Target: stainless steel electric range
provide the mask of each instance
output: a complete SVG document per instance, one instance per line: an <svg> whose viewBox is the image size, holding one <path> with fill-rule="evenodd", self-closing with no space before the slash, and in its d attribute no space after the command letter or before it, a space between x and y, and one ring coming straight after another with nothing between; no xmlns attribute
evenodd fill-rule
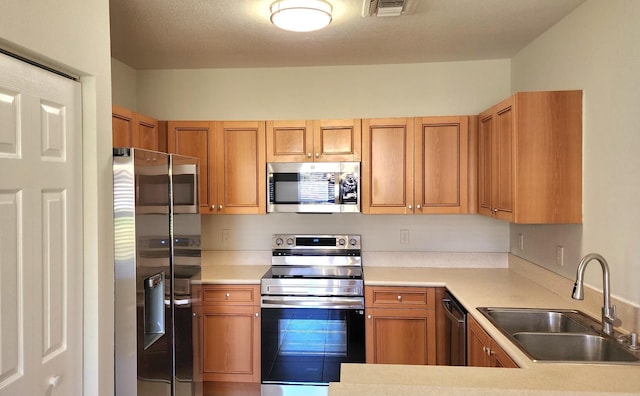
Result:
<svg viewBox="0 0 640 396"><path fill-rule="evenodd" d="M327 395L328 383L339 380L340 364L347 362L365 363L365 330L363 276L360 235L299 235L277 234L272 236L272 265L261 281L261 379L263 396L280 395Z"/></svg>

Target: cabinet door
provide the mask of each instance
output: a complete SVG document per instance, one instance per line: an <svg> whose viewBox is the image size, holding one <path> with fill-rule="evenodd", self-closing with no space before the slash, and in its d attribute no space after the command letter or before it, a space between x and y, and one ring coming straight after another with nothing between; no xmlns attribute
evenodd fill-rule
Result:
<svg viewBox="0 0 640 396"><path fill-rule="evenodd" d="M513 99L510 99L501 103L497 108L495 128L496 128L494 147L495 150L493 167L494 173L493 194L494 206L497 210L496 217L503 220L513 221L513 190L514 184L513 163L514 147L513 143L514 125Z"/></svg>
<svg viewBox="0 0 640 396"><path fill-rule="evenodd" d="M215 132L218 151L217 155L218 209L221 214L266 214L266 172L265 149L265 122L253 121L225 122L215 122Z"/></svg>
<svg viewBox="0 0 640 396"><path fill-rule="evenodd" d="M127 109L114 105L112 108L112 141L113 147L133 147L134 143L133 138L135 129L136 129L134 113Z"/></svg>
<svg viewBox="0 0 640 396"><path fill-rule="evenodd" d="M492 341L491 350L491 367L512 368L517 368L519 367L508 355L499 345Z"/></svg>
<svg viewBox="0 0 640 396"><path fill-rule="evenodd" d="M313 122L314 128L314 151L313 153L314 161L332 162L347 161L360 161L361 157L361 119L345 119L343 120L317 120Z"/></svg>
<svg viewBox="0 0 640 396"><path fill-rule="evenodd" d="M219 306L213 307L205 305L202 309L202 327L203 359L202 364L203 380L207 381L256 382L260 381L259 364L259 308L252 306Z"/></svg>
<svg viewBox="0 0 640 396"><path fill-rule="evenodd" d="M486 112L479 115L478 140L478 212L484 215L493 216L492 205L492 171L493 167L492 160L492 143L494 116L492 112Z"/></svg>
<svg viewBox="0 0 640 396"><path fill-rule="evenodd" d="M467 365L477 367L490 367L491 363L489 358L491 339L489 335L482 328L469 314L467 317Z"/></svg>
<svg viewBox="0 0 640 396"><path fill-rule="evenodd" d="M362 157L361 178L362 189L361 200L361 209L363 213L372 214L413 214L413 159L414 152L413 148L414 140L413 120L406 118L393 118L391 119L366 119L362 121L363 128L362 141L364 148Z"/></svg>
<svg viewBox="0 0 640 396"><path fill-rule="evenodd" d="M140 114L136 114L136 129L133 138L133 143L134 147L157 151L159 148L159 139L158 122L156 119Z"/></svg>
<svg viewBox="0 0 640 396"><path fill-rule="evenodd" d="M167 144L169 153L174 153L199 158L200 162L199 194L200 204L200 212L203 214L215 214L217 211L217 185L215 181L215 141L211 122L189 121L169 121L167 127Z"/></svg>
<svg viewBox="0 0 640 396"><path fill-rule="evenodd" d="M464 116L457 117L433 117L417 118L415 122L415 184L414 189L416 209L415 213L447 214L452 213L468 213L468 117Z"/></svg>
<svg viewBox="0 0 640 396"><path fill-rule="evenodd" d="M366 362L382 364L413 364L418 365L435 364L435 314L434 310L418 309L388 309L368 308L367 312L366 333Z"/></svg>
<svg viewBox="0 0 640 396"><path fill-rule="evenodd" d="M313 122L302 120L293 120L289 121L266 121L266 137L267 162L302 162L313 161Z"/></svg>

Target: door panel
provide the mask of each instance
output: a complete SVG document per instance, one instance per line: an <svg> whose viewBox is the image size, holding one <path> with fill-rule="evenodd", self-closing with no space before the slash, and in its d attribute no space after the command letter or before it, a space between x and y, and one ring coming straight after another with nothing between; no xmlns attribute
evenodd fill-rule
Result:
<svg viewBox="0 0 640 396"><path fill-rule="evenodd" d="M1 289L0 348L3 357L0 372L0 395L78 395L82 393L82 222L81 103L80 84L0 54L0 132L0 168L13 170L0 173L0 282Z"/></svg>

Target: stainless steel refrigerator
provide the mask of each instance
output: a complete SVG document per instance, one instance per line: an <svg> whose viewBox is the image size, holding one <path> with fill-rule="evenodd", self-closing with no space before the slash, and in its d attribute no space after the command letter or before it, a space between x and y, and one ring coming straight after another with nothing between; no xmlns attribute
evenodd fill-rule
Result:
<svg viewBox="0 0 640 396"><path fill-rule="evenodd" d="M202 382L198 367L201 349L196 318L192 309L195 296L191 294L192 287L200 278L200 246L201 232L198 196L198 160L194 158L131 148L113 149L115 277L115 387L117 396L202 396Z"/></svg>

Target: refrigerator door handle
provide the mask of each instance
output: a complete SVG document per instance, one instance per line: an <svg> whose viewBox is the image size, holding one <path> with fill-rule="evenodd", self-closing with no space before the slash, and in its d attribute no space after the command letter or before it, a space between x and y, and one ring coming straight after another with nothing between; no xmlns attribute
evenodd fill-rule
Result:
<svg viewBox="0 0 640 396"><path fill-rule="evenodd" d="M165 325L164 286L165 282L164 273L160 272L143 280L144 288L144 304L143 308L144 322L144 349L146 350L165 334Z"/></svg>

